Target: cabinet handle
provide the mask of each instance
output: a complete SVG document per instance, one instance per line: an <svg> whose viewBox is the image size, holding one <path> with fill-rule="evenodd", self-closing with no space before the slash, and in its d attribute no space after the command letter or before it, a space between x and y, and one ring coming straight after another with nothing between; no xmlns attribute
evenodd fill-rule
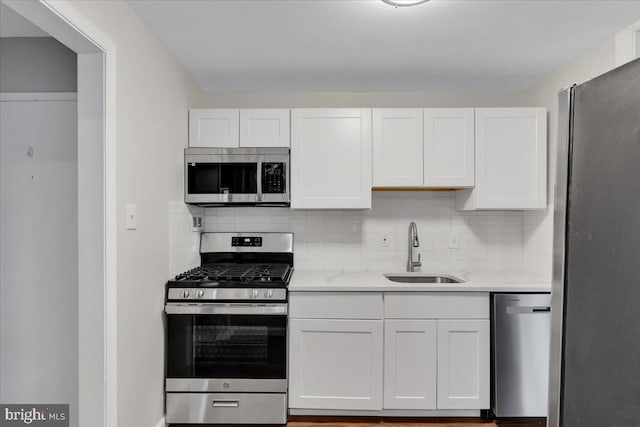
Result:
<svg viewBox="0 0 640 427"><path fill-rule="evenodd" d="M232 407L236 408L239 407L239 401L215 401L215 399L212 403L212 407Z"/></svg>

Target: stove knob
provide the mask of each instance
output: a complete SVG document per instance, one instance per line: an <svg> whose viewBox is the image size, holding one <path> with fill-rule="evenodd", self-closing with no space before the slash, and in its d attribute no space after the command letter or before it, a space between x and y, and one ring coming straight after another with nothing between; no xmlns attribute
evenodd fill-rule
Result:
<svg viewBox="0 0 640 427"><path fill-rule="evenodd" d="M264 294L264 298L269 298L268 290L267 292L265 289Z"/></svg>
<svg viewBox="0 0 640 427"><path fill-rule="evenodd" d="M254 299L259 297L259 290L255 289L252 291L252 295Z"/></svg>
<svg viewBox="0 0 640 427"><path fill-rule="evenodd" d="M201 298L200 299L204 297L205 293L205 291L201 289L202 290L199 290L197 294L197 298Z"/></svg>
<svg viewBox="0 0 640 427"><path fill-rule="evenodd" d="M190 292L187 288L185 291L184 289L183 296L185 298L189 298L190 294Z"/></svg>
<svg viewBox="0 0 640 427"><path fill-rule="evenodd" d="M274 294L274 292L271 288L268 292L268 298L272 298Z"/></svg>

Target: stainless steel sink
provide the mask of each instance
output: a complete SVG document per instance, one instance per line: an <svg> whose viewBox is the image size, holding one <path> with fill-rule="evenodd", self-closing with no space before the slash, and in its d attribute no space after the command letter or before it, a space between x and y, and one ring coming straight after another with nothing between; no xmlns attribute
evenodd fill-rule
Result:
<svg viewBox="0 0 640 427"><path fill-rule="evenodd" d="M446 275L411 275L389 274L383 274L387 279L394 282L405 283L460 283L464 282L463 280L458 278L454 276Z"/></svg>

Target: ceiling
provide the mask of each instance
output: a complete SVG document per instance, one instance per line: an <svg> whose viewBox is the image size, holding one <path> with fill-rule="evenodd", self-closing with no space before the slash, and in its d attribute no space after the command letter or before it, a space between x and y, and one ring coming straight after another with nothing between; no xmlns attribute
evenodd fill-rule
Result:
<svg viewBox="0 0 640 427"><path fill-rule="evenodd" d="M133 7L184 67L206 91L394 91L443 90L518 91L526 89L557 68L613 34L640 19L640 1L463 0L436 0L414 7L394 8L378 0L215 0L211 1L129 0Z"/></svg>
<svg viewBox="0 0 640 427"><path fill-rule="evenodd" d="M0 37L48 37L49 35L34 24L4 4L0 2Z"/></svg>

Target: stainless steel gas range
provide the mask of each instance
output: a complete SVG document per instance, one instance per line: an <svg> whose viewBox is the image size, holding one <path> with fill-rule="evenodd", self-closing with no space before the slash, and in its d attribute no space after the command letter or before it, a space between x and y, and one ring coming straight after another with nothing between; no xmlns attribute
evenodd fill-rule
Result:
<svg viewBox="0 0 640 427"><path fill-rule="evenodd" d="M168 423L285 424L287 416L287 327L288 299L287 286L293 270L293 235L289 233L203 233L201 239L201 266L177 276L168 282L165 309L167 321L166 352L166 410Z"/></svg>

